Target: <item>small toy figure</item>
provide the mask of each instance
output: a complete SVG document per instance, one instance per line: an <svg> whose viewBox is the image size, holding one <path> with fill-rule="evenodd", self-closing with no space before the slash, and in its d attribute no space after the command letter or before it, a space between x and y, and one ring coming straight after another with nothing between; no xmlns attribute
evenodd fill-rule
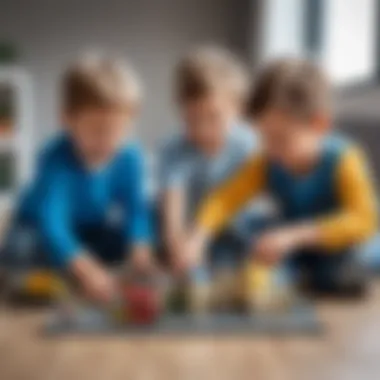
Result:
<svg viewBox="0 0 380 380"><path fill-rule="evenodd" d="M124 325L128 320L128 312L126 302L122 297L121 294L117 294L113 300L112 300L108 310L111 315L113 321L117 323L119 325Z"/></svg>
<svg viewBox="0 0 380 380"><path fill-rule="evenodd" d="M218 311L231 311L236 305L238 296L237 277L234 269L228 266L223 265L223 266L216 268L213 276L212 295L212 300L213 308Z"/></svg>
<svg viewBox="0 0 380 380"><path fill-rule="evenodd" d="M244 269L243 277L244 285L244 296L246 303L246 305L250 311L261 310L266 309L270 301L271 293L271 271L269 267L263 265L256 262L248 262Z"/></svg>
<svg viewBox="0 0 380 380"><path fill-rule="evenodd" d="M206 267L203 266L196 268L189 273L188 285L187 294L189 304L189 308L191 312L195 315L201 315L205 314L210 310L211 292L211 284L209 271Z"/></svg>
<svg viewBox="0 0 380 380"><path fill-rule="evenodd" d="M177 278L172 278L166 293L166 299L165 297L166 302L165 306L167 311L174 314L182 314L188 311L188 299L186 291L186 283L184 279L176 277Z"/></svg>
<svg viewBox="0 0 380 380"><path fill-rule="evenodd" d="M158 317L160 313L160 305L157 292L153 289L146 286L136 284L136 285L130 284L132 285L126 285L123 290L123 295L125 315L127 317L127 321L134 324L149 324L154 322Z"/></svg>
<svg viewBox="0 0 380 380"><path fill-rule="evenodd" d="M159 276L150 275L146 274L128 273L122 282L120 296L121 308L119 307L118 317L125 320L126 323L141 324L150 324L157 320L161 313L163 304L162 299L162 288Z"/></svg>
<svg viewBox="0 0 380 380"><path fill-rule="evenodd" d="M20 271L15 270L4 274L4 284L7 286L9 293L14 299L21 300L28 302L34 302L51 303L54 299L55 301L56 293L55 285L58 278L53 272L47 270L40 269L36 270Z"/></svg>
<svg viewBox="0 0 380 380"><path fill-rule="evenodd" d="M291 270L285 266L278 266L274 269L273 278L273 283L276 290L276 304L277 310L284 310L289 308L296 302L297 298L297 293L294 284L294 277Z"/></svg>
<svg viewBox="0 0 380 380"><path fill-rule="evenodd" d="M294 299L294 293L289 272L284 268L274 267L268 266L254 261L249 263L245 266L243 277L245 282L244 287L246 306L251 312L280 311L290 307L293 299Z"/></svg>

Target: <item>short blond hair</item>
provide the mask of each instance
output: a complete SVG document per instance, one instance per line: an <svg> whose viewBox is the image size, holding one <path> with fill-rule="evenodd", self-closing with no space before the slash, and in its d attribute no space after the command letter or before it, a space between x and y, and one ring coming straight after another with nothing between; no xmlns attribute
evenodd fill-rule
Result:
<svg viewBox="0 0 380 380"><path fill-rule="evenodd" d="M70 113L79 111L85 108L116 108L132 110L139 106L142 96L140 82L136 74L129 64L118 59L114 59L99 55L85 55L69 66L65 72L62 79L62 105L64 111Z"/></svg>
<svg viewBox="0 0 380 380"><path fill-rule="evenodd" d="M176 98L180 102L184 102L196 100L215 92L224 92L240 102L244 102L247 95L248 85L248 75L245 67L236 56L227 50L215 47L202 47L191 52L180 60L176 68L175 87Z"/></svg>

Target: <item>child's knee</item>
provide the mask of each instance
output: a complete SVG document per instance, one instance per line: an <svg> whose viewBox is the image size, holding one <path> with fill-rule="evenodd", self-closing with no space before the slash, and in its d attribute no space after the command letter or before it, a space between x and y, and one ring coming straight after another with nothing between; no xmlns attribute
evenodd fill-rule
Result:
<svg viewBox="0 0 380 380"><path fill-rule="evenodd" d="M363 293L366 288L368 277L368 272L359 258L358 253L353 250L349 250L339 253L327 253L325 252L315 253L311 255L305 254L299 257L298 263L300 264L299 271L303 272L307 288L313 292L325 294L338 295L358 295Z"/></svg>

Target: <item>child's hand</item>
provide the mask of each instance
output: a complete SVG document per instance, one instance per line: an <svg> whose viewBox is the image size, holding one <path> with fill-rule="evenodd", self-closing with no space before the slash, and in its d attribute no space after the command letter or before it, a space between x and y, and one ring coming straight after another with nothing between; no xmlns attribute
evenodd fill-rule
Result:
<svg viewBox="0 0 380 380"><path fill-rule="evenodd" d="M182 261L181 258L183 255L184 248L186 243L186 240L182 237L184 236L179 236L175 238L177 239L171 239L170 243L167 243L166 246L169 262L170 267L173 271L177 271L182 265Z"/></svg>
<svg viewBox="0 0 380 380"><path fill-rule="evenodd" d="M267 264L272 265L276 264L284 258L288 254L296 248L298 244L298 239L297 234L293 231L289 229L281 229L273 231L264 234L256 243L253 250L253 254L254 258Z"/></svg>
<svg viewBox="0 0 380 380"><path fill-rule="evenodd" d="M155 270L156 266L154 261L149 247L141 245L134 248L132 254L130 263L133 269L137 270L136 271L145 273L146 272L150 272Z"/></svg>
<svg viewBox="0 0 380 380"><path fill-rule="evenodd" d="M263 235L255 245L253 251L254 257L268 264L276 264L287 255L300 248L313 246L317 245L320 240L320 232L318 226L312 223L303 222L304 223L286 228L283 228L271 231Z"/></svg>
<svg viewBox="0 0 380 380"><path fill-rule="evenodd" d="M181 250L174 258L174 269L180 272L187 271L202 265L204 256L204 252L207 241L207 235L201 231L195 231L190 237L190 238L185 241Z"/></svg>
<svg viewBox="0 0 380 380"><path fill-rule="evenodd" d="M79 281L86 295L93 300L104 303L110 302L115 294L116 287L113 279L111 276L101 265L91 258L86 256L79 256L72 264L71 269Z"/></svg>
<svg viewBox="0 0 380 380"><path fill-rule="evenodd" d="M173 268L175 272L180 273L186 272L192 269L200 266L202 262L202 258L199 252L194 251L191 246L186 246L179 254L173 257L172 264Z"/></svg>

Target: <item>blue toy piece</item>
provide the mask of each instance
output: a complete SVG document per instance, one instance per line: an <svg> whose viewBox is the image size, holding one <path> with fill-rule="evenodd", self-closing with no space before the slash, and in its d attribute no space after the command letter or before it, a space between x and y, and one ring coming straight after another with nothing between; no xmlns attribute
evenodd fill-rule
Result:
<svg viewBox="0 0 380 380"><path fill-rule="evenodd" d="M211 281L209 269L204 266L200 266L191 270L189 276L190 282L194 283L198 285L204 284L208 284Z"/></svg>
<svg viewBox="0 0 380 380"><path fill-rule="evenodd" d="M358 254L359 258L367 269L371 270L370 271L380 275L380 234L377 234L365 244L360 247Z"/></svg>

